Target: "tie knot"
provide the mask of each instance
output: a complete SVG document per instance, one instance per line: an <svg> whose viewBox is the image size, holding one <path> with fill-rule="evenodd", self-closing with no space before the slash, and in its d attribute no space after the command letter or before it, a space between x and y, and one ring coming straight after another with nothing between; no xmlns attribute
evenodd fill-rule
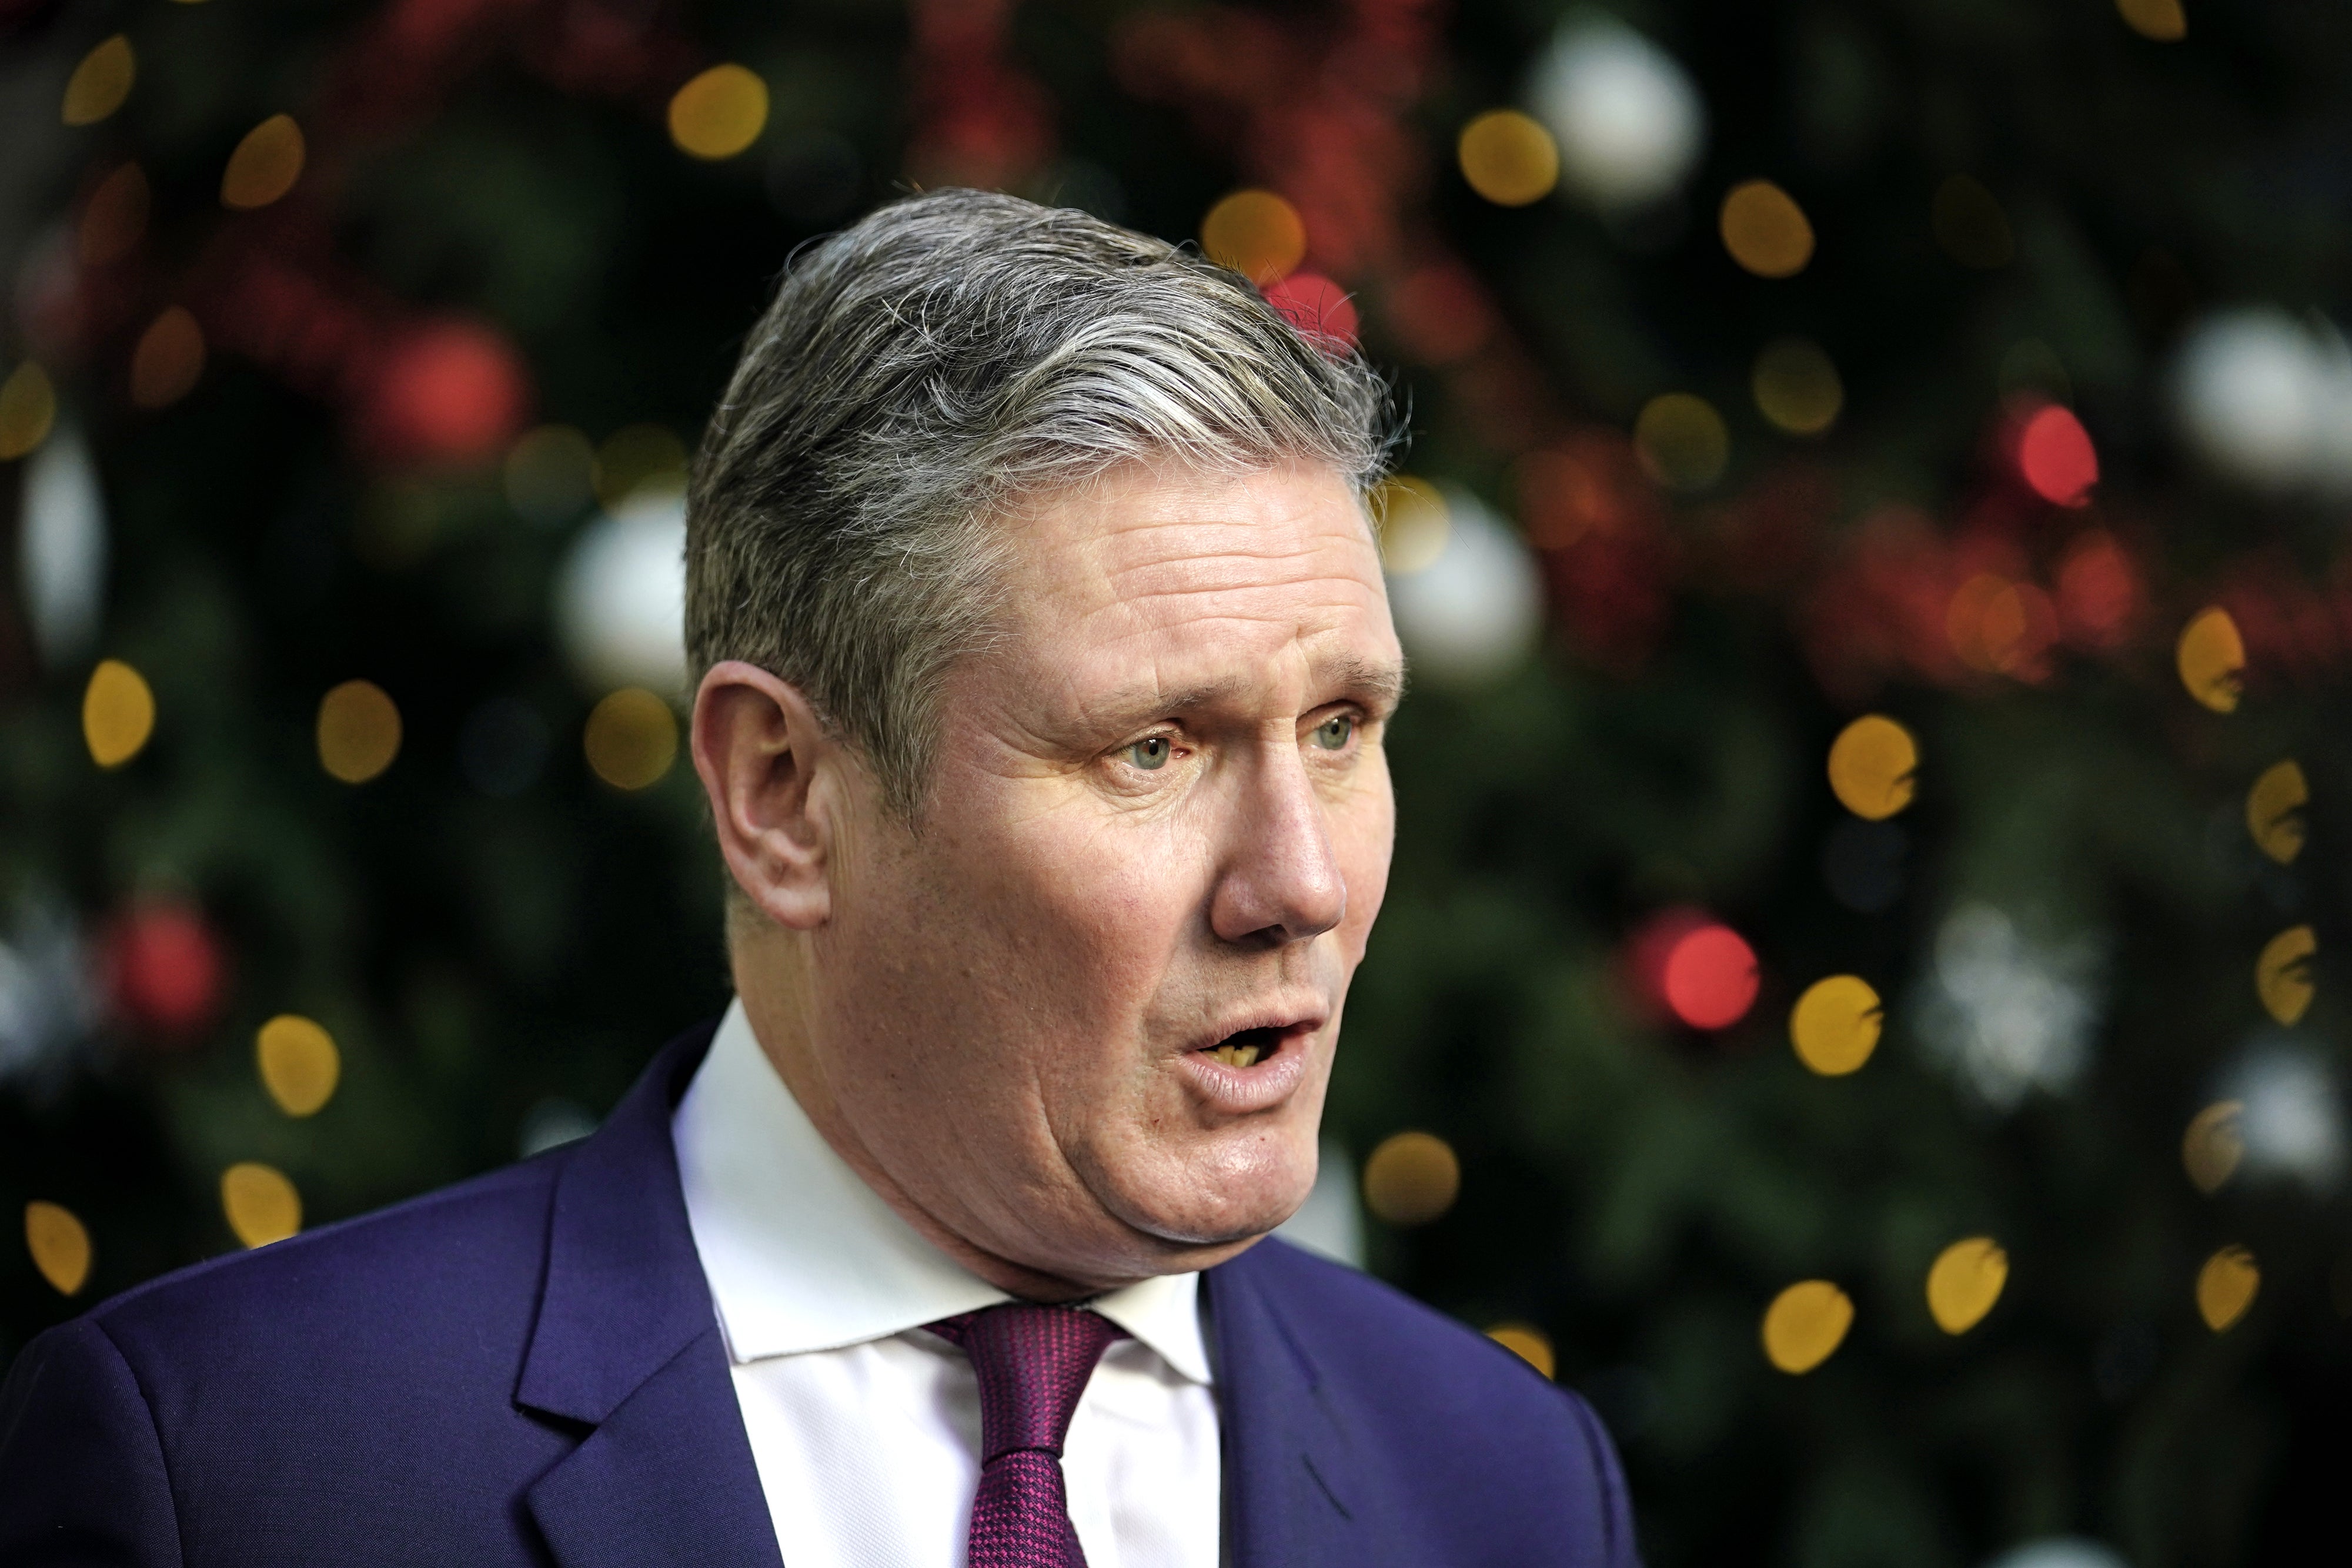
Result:
<svg viewBox="0 0 2352 1568"><path fill-rule="evenodd" d="M1016 1449L1034 1449L1059 1456L1070 1421L1101 1354L1125 1333L1097 1312L1070 1307L1010 1302L929 1323L930 1330L963 1348L974 1367L982 1400L983 1465Z"/></svg>

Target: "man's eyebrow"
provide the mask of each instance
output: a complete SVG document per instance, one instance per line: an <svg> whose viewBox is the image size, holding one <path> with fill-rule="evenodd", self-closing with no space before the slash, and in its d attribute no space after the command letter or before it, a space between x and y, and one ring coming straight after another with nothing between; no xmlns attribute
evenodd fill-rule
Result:
<svg viewBox="0 0 2352 1568"><path fill-rule="evenodd" d="M1124 730L1157 719L1199 711L1243 694L1249 683L1231 678L1203 683L1168 693L1142 685L1118 691L1087 706L1092 718L1107 729ZM1337 698L1357 701L1377 718L1384 718L1401 704L1406 688L1406 674L1401 665L1349 656L1318 663L1314 673L1318 687Z"/></svg>

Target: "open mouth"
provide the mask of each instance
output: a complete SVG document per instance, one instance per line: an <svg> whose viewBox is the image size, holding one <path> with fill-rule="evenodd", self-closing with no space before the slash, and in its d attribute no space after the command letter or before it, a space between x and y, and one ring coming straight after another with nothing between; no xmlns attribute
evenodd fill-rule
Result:
<svg viewBox="0 0 2352 1568"><path fill-rule="evenodd" d="M1277 1051L1287 1030L1275 1027L1262 1027L1241 1030L1209 1047L1203 1048L1204 1054L1226 1066L1239 1069L1251 1067Z"/></svg>

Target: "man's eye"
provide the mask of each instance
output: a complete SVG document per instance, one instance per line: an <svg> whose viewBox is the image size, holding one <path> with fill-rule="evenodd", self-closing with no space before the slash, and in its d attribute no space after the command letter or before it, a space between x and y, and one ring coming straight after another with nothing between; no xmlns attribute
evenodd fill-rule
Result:
<svg viewBox="0 0 2352 1568"><path fill-rule="evenodd" d="M1352 737L1355 722L1351 716L1335 716L1316 727L1313 733L1316 743L1324 749L1334 750L1343 749Z"/></svg>
<svg viewBox="0 0 2352 1568"><path fill-rule="evenodd" d="M1171 743L1167 736L1154 736L1134 743L1124 748L1124 755L1132 765L1143 770L1157 770L1165 765L1171 753Z"/></svg>

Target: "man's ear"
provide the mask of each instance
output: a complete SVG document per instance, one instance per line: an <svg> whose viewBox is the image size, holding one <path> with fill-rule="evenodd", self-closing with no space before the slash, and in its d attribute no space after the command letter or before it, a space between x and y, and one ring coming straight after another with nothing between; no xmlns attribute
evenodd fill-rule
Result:
<svg viewBox="0 0 2352 1568"><path fill-rule="evenodd" d="M825 734L811 705L797 688L746 661L726 661L713 665L701 680L694 703L690 737L693 762L707 791L719 849L736 882L763 915L785 927L807 931L824 924L830 913L828 862L841 831L840 744Z"/></svg>

